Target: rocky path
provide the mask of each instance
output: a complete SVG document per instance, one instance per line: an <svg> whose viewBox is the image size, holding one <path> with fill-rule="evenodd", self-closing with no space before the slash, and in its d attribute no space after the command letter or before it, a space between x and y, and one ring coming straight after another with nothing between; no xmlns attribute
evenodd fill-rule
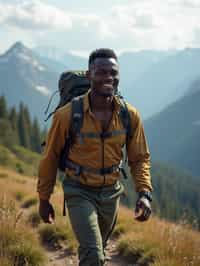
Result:
<svg viewBox="0 0 200 266"><path fill-rule="evenodd" d="M69 253L69 252L64 249L61 249L57 250L47 250L48 264L46 265L51 266L78 266L78 259L76 255L70 254ZM113 240L111 240L108 245L107 252L106 251L107 257L110 259L106 262L106 266L140 266L137 264L132 264L124 262L122 258L119 255L116 249L116 242Z"/></svg>

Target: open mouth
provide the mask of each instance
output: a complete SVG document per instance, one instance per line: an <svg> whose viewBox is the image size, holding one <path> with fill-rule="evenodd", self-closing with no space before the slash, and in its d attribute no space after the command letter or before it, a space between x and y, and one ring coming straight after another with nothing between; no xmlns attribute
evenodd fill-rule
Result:
<svg viewBox="0 0 200 266"><path fill-rule="evenodd" d="M104 88L113 89L113 84L109 83L105 83L101 86Z"/></svg>

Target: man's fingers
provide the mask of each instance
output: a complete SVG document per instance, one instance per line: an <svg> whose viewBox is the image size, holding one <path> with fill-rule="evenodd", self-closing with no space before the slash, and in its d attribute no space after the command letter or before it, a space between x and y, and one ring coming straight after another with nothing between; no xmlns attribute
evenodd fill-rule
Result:
<svg viewBox="0 0 200 266"><path fill-rule="evenodd" d="M51 214L50 212L52 219L55 219L55 213L53 208L51 208Z"/></svg>
<svg viewBox="0 0 200 266"><path fill-rule="evenodd" d="M55 216L50 215L49 220L50 223L53 224L55 223Z"/></svg>
<svg viewBox="0 0 200 266"><path fill-rule="evenodd" d="M152 210L148 208L146 214L147 220L150 216L152 211L150 211Z"/></svg>
<svg viewBox="0 0 200 266"><path fill-rule="evenodd" d="M136 218L142 215L143 211L141 207L140 209L135 210L135 218Z"/></svg>
<svg viewBox="0 0 200 266"><path fill-rule="evenodd" d="M52 205L47 201L43 201L43 203L42 201L39 207L39 213L42 219L45 223L50 223L50 224L54 223L55 215L55 213Z"/></svg>
<svg viewBox="0 0 200 266"><path fill-rule="evenodd" d="M49 214L49 217L42 218L44 222L45 223L54 224L54 220Z"/></svg>
<svg viewBox="0 0 200 266"><path fill-rule="evenodd" d="M145 209L143 213L143 216L145 220L149 220L148 219L151 213L151 210L149 209Z"/></svg>
<svg viewBox="0 0 200 266"><path fill-rule="evenodd" d="M138 201L140 202L137 202L135 210L135 216L140 216L142 214L144 205L143 206L142 202Z"/></svg>
<svg viewBox="0 0 200 266"><path fill-rule="evenodd" d="M44 223L50 223L49 218L50 217L45 216L41 216L42 219Z"/></svg>
<svg viewBox="0 0 200 266"><path fill-rule="evenodd" d="M144 221L148 220L151 214L151 208L149 204L145 204L148 203L150 203L143 200L139 200L136 205L135 212L135 219L139 221Z"/></svg>

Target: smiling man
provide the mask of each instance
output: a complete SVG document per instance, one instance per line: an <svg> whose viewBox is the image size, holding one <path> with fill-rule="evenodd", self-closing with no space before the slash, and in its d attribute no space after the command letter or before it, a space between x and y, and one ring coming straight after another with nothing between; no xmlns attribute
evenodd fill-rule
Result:
<svg viewBox="0 0 200 266"><path fill-rule="evenodd" d="M71 144L66 160L65 177L63 183L63 187L69 215L73 230L79 243L79 266L96 266L104 265L105 261L105 255L104 251L109 237L114 228L118 211L120 195L123 193L123 187L119 180L120 176L120 164L123 156L122 151L123 146L126 145L129 164L138 194L138 199L136 203L135 218L139 221L147 221L151 213L151 208L150 204L152 187L149 169L150 167L150 156L141 120L137 110L132 106L125 102L132 130L130 135L124 127L123 119L121 115L122 105L121 99L116 95L119 81L119 69L117 57L112 49L98 49L91 53L89 60L89 68L87 74L90 84L90 88L89 92L80 98L83 105L83 123L79 134L74 134L73 146ZM62 150L69 135L72 109L72 104L70 103L57 110L54 116L53 123L48 135L46 147L39 168L39 174L38 189L40 200L39 212L45 222L51 222L54 218L54 210L49 200L54 187L59 160Z"/></svg>

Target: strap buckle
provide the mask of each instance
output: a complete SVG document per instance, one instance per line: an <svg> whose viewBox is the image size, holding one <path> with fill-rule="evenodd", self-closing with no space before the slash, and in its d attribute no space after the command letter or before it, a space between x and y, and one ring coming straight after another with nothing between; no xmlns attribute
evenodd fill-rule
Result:
<svg viewBox="0 0 200 266"><path fill-rule="evenodd" d="M80 175L82 171L82 167L79 165L75 165L74 170L75 168L75 176L80 176Z"/></svg>

